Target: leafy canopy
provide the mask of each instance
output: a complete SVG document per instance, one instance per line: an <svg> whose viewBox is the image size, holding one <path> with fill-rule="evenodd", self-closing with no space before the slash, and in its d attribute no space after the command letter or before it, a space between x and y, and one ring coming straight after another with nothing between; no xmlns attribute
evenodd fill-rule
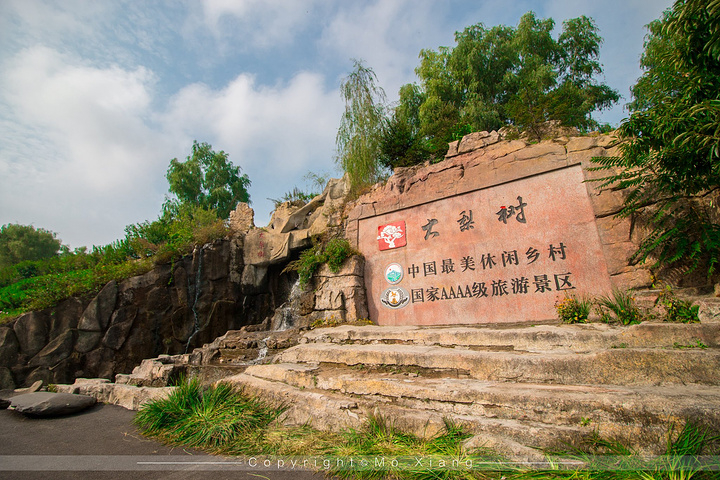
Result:
<svg viewBox="0 0 720 480"><path fill-rule="evenodd" d="M645 72L632 89L633 99L629 106L632 115L620 126L620 134L628 140L622 147L622 156L595 160L602 167L615 169L613 174L604 179L602 186L628 188L630 192L620 213L625 216L639 216L649 231L635 257L642 260L653 254L662 266L689 261L691 269L703 264L708 274L712 273L720 258L720 228L713 200L720 185L720 0L678 0L660 19L649 24L641 66ZM697 195L708 197L702 202Z"/></svg>
<svg viewBox="0 0 720 480"><path fill-rule="evenodd" d="M376 85L377 78L372 69L364 66L361 61L355 60L353 71L341 82L341 94L345 102L345 108L336 138L337 155L336 160L344 172L348 173L351 185L354 190L377 182L382 176L381 168L377 160L380 153L380 140L384 131L385 115L385 94L382 88Z"/></svg>
<svg viewBox="0 0 720 480"><path fill-rule="evenodd" d="M437 50L422 50L416 71L421 85L405 85L400 92L400 101L393 113L383 151L383 162L390 167L418 163L416 158L441 157L446 151L448 142L472 131L495 130L508 125L516 126L538 137L540 125L549 120L558 120L564 125L586 131L599 126L590 113L608 107L619 100L618 93L595 78L603 72L599 60L599 50L602 40L592 19L583 16L565 21L558 39L552 37L553 19L539 19L530 11L521 18L517 27L497 26L488 29L481 22L455 34L455 48L441 47Z"/></svg>
<svg viewBox="0 0 720 480"><path fill-rule="evenodd" d="M164 208L174 214L183 206L197 206L207 210L215 209L219 218L226 219L239 202L249 203L249 195L247 189L251 183L247 175L240 174L241 168L232 164L228 159L228 155L224 151L214 152L210 144L194 141L191 155L187 157L185 162L179 161L175 158L171 160L166 177L169 183L170 192L177 197L167 201Z"/></svg>
<svg viewBox="0 0 720 480"><path fill-rule="evenodd" d="M0 227L0 267L11 266L24 261L34 261L57 256L62 246L60 240L56 238L56 234L47 230L30 226L15 224L8 224Z"/></svg>

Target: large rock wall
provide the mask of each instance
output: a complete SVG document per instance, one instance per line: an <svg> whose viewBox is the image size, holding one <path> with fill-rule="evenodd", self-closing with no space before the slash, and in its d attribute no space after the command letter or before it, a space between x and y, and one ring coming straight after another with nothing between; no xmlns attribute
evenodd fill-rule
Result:
<svg viewBox="0 0 720 480"><path fill-rule="evenodd" d="M305 205L281 204L267 228L254 227L253 210L241 203L230 217L230 238L196 248L192 254L170 264L159 265L146 274L117 282L111 281L92 299L69 298L49 309L27 313L0 327L0 389L31 384L39 379L46 383L70 383L78 377L100 377L112 380L119 373L128 373L143 360L163 354L177 354L191 351L232 330L251 325L256 329L281 329L293 326L306 326L318 319L354 320L368 317L364 293L361 258L355 256L336 274L324 266L307 289L298 288L296 273L286 271L289 262L297 259L300 250L310 245L313 236L342 230L341 216L349 189L345 179L331 181L323 193Z"/></svg>
<svg viewBox="0 0 720 480"><path fill-rule="evenodd" d="M270 268L262 281L252 286L243 286L238 276L230 273L243 272L242 236L196 248L193 253L171 264L159 265L148 273L119 282L110 281L95 298L88 300L70 298L51 309L27 313L0 328L0 388L26 385L40 379L47 383L68 383L79 377L101 377L113 379L116 373L128 373L144 359L163 354L184 353L209 342L231 329L262 322L273 315L275 309L287 299L296 275L282 273L282 266Z"/></svg>
<svg viewBox="0 0 720 480"><path fill-rule="evenodd" d="M630 219L617 219L613 217L621 209L625 192L609 189L599 189L597 183L586 181L606 175L602 172L591 171L593 157L619 156L619 142L613 135L605 135L561 137L534 143L523 140L504 140L499 132L479 132L470 134L451 144L445 160L437 163L397 169L384 185L379 185L348 207L347 238L357 247L359 220L406 208L414 207L428 202L498 185L515 180L578 164L582 167L603 250L613 285L621 289L649 287L652 283L652 275L647 265L632 265L628 259L637 250L637 233Z"/></svg>

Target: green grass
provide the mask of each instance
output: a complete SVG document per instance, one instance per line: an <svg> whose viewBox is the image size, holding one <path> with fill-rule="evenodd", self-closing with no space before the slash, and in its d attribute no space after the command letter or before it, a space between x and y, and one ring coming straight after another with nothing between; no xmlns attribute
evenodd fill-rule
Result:
<svg viewBox="0 0 720 480"><path fill-rule="evenodd" d="M207 449L211 451L223 451L225 446L232 445L242 447L255 445L254 435L261 431L281 415L283 410L272 407L252 397L243 394L228 384L222 384L205 390L197 379L187 382L181 382L177 389L167 398L150 403L138 412L135 421L145 434L156 437L166 442Z"/></svg>
<svg viewBox="0 0 720 480"><path fill-rule="evenodd" d="M521 479L568 479L627 480L631 479L654 480L692 480L720 479L720 462L717 456L720 451L720 436L713 435L708 428L687 421L679 431L673 426L668 433L665 454L657 457L645 458L632 449L616 441L593 436L581 447L553 453L550 458L563 458L577 461L585 466L581 469L561 469L558 462L558 469L522 473L516 477L507 477Z"/></svg>
<svg viewBox="0 0 720 480"><path fill-rule="evenodd" d="M89 253L85 247L50 258L36 261L26 261L13 265L0 267L0 323L32 310L40 310L54 306L64 299L74 296L89 297L99 292L109 280L121 280L148 272L157 264L169 262L190 253L195 245L201 245L224 237L227 233L227 228L214 212L197 208L169 219L160 218L154 222L147 222L126 227L126 238L101 247L94 247Z"/></svg>
<svg viewBox="0 0 720 480"><path fill-rule="evenodd" d="M630 293L615 289L610 296L606 296L600 297L597 301L598 308L602 321L606 323L613 323L617 322L623 325L630 325L642 322L642 314L635 301L635 299Z"/></svg>
<svg viewBox="0 0 720 480"><path fill-rule="evenodd" d="M145 273L153 267L152 261L144 259L129 261L119 264L97 265L92 268L48 274L20 280L0 288L0 323L28 311L39 310L51 307L63 300L72 296L90 296L98 293L106 283L112 280L120 280Z"/></svg>
<svg viewBox="0 0 720 480"><path fill-rule="evenodd" d="M468 448L465 443L472 435L462 427L447 420L439 433L427 439L403 431L383 417L372 415L357 429L350 428L337 432L323 432L308 426L283 426L282 419L284 409L259 400L227 384L220 384L204 388L196 380L181 384L169 398L148 403L137 414L135 422L144 434L173 445L197 448L214 454L274 458L314 458L316 467L338 478L379 479L508 479L635 479L656 480L717 479L719 472L702 470L692 462L701 455L717 455L720 438L705 428L687 422L678 432L674 428L669 432L665 455L657 458L651 463L623 444L593 435L581 447L548 453L549 467L541 470L512 466L490 451L480 448ZM585 467L572 469L565 467L562 460L581 462ZM363 458L369 460L364 466L360 463Z"/></svg>
<svg viewBox="0 0 720 480"><path fill-rule="evenodd" d="M664 320L668 322L691 323L699 323L699 305L694 305L689 301L679 299L670 286L666 286L664 290L660 294L655 302L662 305L665 310Z"/></svg>

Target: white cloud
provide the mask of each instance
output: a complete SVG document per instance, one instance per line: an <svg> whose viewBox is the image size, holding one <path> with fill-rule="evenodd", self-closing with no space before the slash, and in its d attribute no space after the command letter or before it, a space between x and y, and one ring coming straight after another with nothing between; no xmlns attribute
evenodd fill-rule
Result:
<svg viewBox="0 0 720 480"><path fill-rule="evenodd" d="M259 224L264 222L271 208L265 197L278 196L302 183L301 177L309 170L317 171L331 169L334 138L342 110L338 90L326 91L322 76L302 71L285 84L266 86L258 85L252 75L240 74L224 88L215 90L203 84L193 84L184 88L174 96L162 121L166 129L180 143L189 147L192 140L207 141L217 150L225 150L234 164L241 166L253 183L251 194Z"/></svg>
<svg viewBox="0 0 720 480"><path fill-rule="evenodd" d="M153 190L154 178L162 172L163 165L158 164L163 142L142 119L147 115L152 92L153 75L143 67L130 71L114 67L102 69L86 65L77 59L63 55L49 48L35 47L21 52L5 65L2 81L3 102L14 116L15 122L3 121L0 134L10 145L0 150L0 163L8 174L1 179L3 203L13 212L22 212L24 224L32 222L57 231L65 241L76 242L81 240L64 236L63 230L81 229L88 232L113 229L114 237L106 231L96 235L87 235L92 243L108 243L122 234L122 225L117 226L118 217L130 223L145 219L149 209L145 197ZM22 220L13 218L3 218L1 222ZM33 202L26 202L27 195L33 196ZM157 212L159 204L151 208Z"/></svg>
<svg viewBox="0 0 720 480"><path fill-rule="evenodd" d="M315 0L306 1L292 0L203 0L202 5L202 11L204 23L214 33L218 40L225 36L237 37L247 44L239 43L234 43L232 48L266 48L290 43L296 34L315 20L313 12L319 2Z"/></svg>
<svg viewBox="0 0 720 480"><path fill-rule="evenodd" d="M389 99L395 98L401 85L415 80L414 70L418 63L418 54L422 48L436 48L435 43L447 36L447 32L441 31L434 25L433 4L429 2L401 1L377 1L371 4L365 3L350 3L336 15L324 30L320 43L322 48L338 56L348 64L348 71L352 66L349 60L351 57L361 60L377 74L380 85L384 88Z"/></svg>

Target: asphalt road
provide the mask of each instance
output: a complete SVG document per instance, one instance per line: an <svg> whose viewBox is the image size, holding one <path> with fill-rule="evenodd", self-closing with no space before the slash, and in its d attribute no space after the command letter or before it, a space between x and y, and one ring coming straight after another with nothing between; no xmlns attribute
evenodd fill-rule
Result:
<svg viewBox="0 0 720 480"><path fill-rule="evenodd" d="M100 404L78 414L48 419L30 418L14 411L0 410L0 478L7 480L125 479L210 480L238 479L303 480L323 480L323 474L297 468L284 461L272 460L266 466L263 459L248 458L237 459L209 456L196 451L174 448L142 437L132 424L133 412L117 406Z"/></svg>

